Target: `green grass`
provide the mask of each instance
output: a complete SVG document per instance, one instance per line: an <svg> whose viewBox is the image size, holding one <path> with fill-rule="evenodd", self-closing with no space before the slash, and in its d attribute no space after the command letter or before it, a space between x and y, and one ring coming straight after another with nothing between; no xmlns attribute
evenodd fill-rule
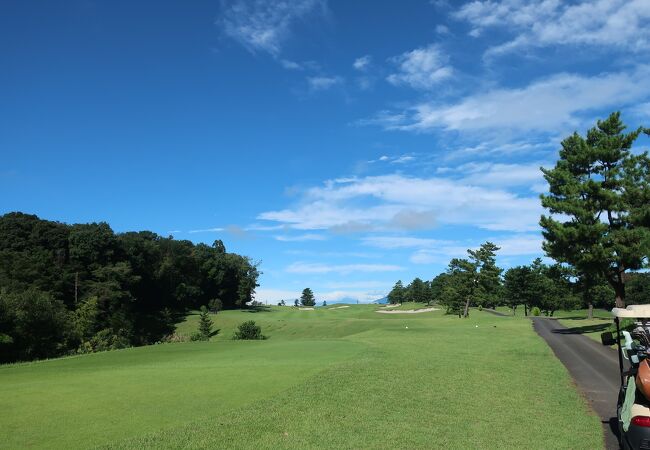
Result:
<svg viewBox="0 0 650 450"><path fill-rule="evenodd" d="M273 307L263 312L227 311L212 317L220 332L207 343L169 344L0 368L0 448L84 448L94 446L113 448L473 448L602 448L602 435L599 419L589 412L560 362L533 330L529 321L472 311L469 320L445 315L440 311L416 315L376 314L377 306L356 305L349 308L302 311L287 307ZM269 340L253 342L230 341L237 323L252 319L261 325ZM195 331L198 317L192 315L177 329L181 334Z"/></svg>

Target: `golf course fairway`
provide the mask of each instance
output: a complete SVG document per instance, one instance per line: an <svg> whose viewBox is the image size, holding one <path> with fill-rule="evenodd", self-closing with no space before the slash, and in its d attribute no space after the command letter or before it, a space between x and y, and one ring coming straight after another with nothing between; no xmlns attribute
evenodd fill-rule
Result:
<svg viewBox="0 0 650 450"><path fill-rule="evenodd" d="M290 448L557 448L588 449L603 448L600 423L576 390L563 366L533 330L529 320L519 317L500 317L473 310L468 320L446 315L441 310L416 314L377 314L378 305L355 305L348 308L318 308L309 312L289 307L272 307L259 311L225 311L211 317L218 332L210 342L171 343L39 362L0 366L0 448ZM237 324L254 319L268 339L263 341L234 341L230 339ZM178 333L189 334L196 330L198 318L192 314L178 326Z"/></svg>

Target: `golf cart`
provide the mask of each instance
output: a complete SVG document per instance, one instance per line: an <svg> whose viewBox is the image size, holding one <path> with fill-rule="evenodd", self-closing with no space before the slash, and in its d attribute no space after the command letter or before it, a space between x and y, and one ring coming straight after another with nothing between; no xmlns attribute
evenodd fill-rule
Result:
<svg viewBox="0 0 650 450"><path fill-rule="evenodd" d="M623 449L650 449L650 305L632 305L625 308L614 308L612 312L616 328L615 336L612 332L601 333L601 338L603 345L617 345L621 384L617 405L617 416L620 435L620 444ZM622 329L621 324L622 320L626 321L626 328L631 330ZM625 364L623 360L628 360L630 364Z"/></svg>

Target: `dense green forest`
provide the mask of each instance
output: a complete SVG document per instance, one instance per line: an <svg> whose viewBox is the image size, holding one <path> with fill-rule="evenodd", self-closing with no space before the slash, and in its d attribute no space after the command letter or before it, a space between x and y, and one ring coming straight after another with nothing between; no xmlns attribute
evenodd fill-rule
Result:
<svg viewBox="0 0 650 450"><path fill-rule="evenodd" d="M187 311L220 299L223 309L241 308L253 299L259 273L256 265L247 257L227 252L220 239L211 246L161 236L149 231L116 233L104 222L72 225L40 219L36 216L16 212L0 216L0 362L40 359L79 352L88 352L154 343L163 339L173 331L174 325Z"/></svg>

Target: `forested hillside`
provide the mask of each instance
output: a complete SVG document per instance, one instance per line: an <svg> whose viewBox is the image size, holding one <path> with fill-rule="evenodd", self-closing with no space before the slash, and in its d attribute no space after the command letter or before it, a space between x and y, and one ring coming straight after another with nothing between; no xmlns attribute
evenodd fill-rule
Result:
<svg viewBox="0 0 650 450"><path fill-rule="evenodd" d="M153 343L168 335L179 317L189 310L209 303L213 299L220 299L225 309L240 307L252 300L259 273L255 264L247 257L227 252L220 239L211 246L163 237L149 231L115 233L107 223L67 224L39 219L36 215L10 213L0 217L0 362L45 358L77 352L87 352Z"/></svg>

